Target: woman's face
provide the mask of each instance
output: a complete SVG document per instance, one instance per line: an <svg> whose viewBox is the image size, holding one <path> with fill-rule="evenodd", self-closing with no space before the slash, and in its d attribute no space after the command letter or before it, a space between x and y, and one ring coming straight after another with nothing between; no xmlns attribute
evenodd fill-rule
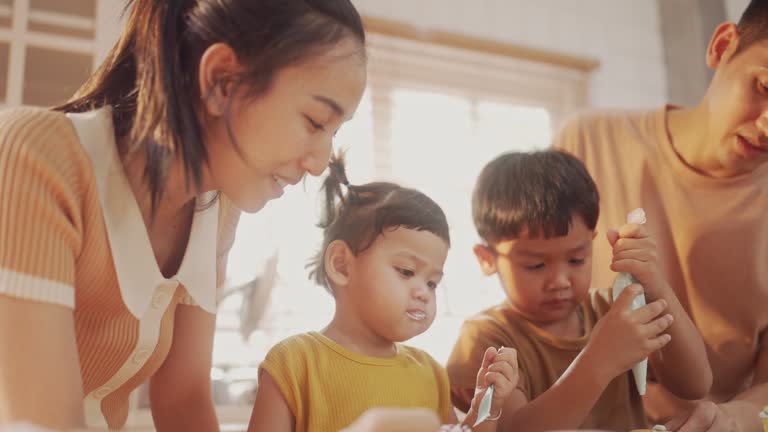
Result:
<svg viewBox="0 0 768 432"><path fill-rule="evenodd" d="M247 97L247 86L232 96L229 118L225 115L208 116L204 124L209 160L208 175L212 188L221 191L243 211L256 213L270 200L281 196L285 186L299 183L306 173L318 177L325 169L329 160L334 135L344 122L351 118L357 107L366 86L366 63L361 53L363 49L358 41L348 38L326 52L300 64L282 69L276 73L269 89L257 98ZM233 142L227 129L227 121L232 132Z"/></svg>

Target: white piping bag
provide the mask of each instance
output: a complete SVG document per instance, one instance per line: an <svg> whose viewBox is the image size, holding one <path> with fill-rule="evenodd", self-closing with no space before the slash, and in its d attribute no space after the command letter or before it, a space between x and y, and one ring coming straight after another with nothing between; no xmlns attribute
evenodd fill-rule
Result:
<svg viewBox="0 0 768 432"><path fill-rule="evenodd" d="M481 401L478 408L478 415L475 423L472 427L477 427L481 423L490 418L490 412L493 396L494 390L494 386L492 383L488 388ZM502 345L497 352L504 348Z"/></svg>
<svg viewBox="0 0 768 432"><path fill-rule="evenodd" d="M647 368L647 357L632 366L632 371L637 388L640 395L646 394ZM612 288L614 301L626 287L632 284L639 284L639 282L631 273L620 272L614 280ZM627 217L627 223L640 225L646 223L646 216L643 208L637 208L629 213ZM630 306L630 310L635 310L646 305L645 295L641 293L633 301Z"/></svg>

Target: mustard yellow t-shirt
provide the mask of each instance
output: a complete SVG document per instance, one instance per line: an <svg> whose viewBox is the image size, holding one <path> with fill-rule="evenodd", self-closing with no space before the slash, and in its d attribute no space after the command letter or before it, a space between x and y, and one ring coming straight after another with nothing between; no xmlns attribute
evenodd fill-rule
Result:
<svg viewBox="0 0 768 432"><path fill-rule="evenodd" d="M444 422L448 420L452 408L447 374L444 368L428 354L418 349L398 344L398 352L394 357L386 358L370 357L345 348L319 333L310 332L285 339L272 348L260 366L259 377L263 376L264 371L268 372L279 388L295 419L295 431L336 432L348 426L364 412L373 407L416 407L434 410Z"/></svg>

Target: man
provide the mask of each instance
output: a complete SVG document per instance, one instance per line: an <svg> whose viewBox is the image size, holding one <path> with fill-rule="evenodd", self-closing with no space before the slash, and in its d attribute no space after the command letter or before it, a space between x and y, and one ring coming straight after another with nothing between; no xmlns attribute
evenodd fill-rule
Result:
<svg viewBox="0 0 768 432"><path fill-rule="evenodd" d="M706 53L706 64L715 71L711 84L698 105L687 108L667 106L652 112L597 112L582 114L568 121L553 144L578 156L587 166L598 185L603 209L597 229L603 232L623 224L630 209L643 206L648 216L648 227L658 242L659 260L673 288L703 336L715 379L708 400L687 404L673 399L664 389L650 381L645 401L647 414L655 422L668 421L667 426L676 431L761 431L758 413L768 402L768 211L768 37L768 0L751 0L738 24L723 23L715 30ZM594 287L610 286L613 275L609 268L611 249L607 241L595 243Z"/></svg>

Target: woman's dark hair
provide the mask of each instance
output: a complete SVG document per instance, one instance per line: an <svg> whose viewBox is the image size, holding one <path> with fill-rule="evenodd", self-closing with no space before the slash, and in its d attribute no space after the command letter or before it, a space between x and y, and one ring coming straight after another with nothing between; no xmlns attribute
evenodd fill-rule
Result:
<svg viewBox="0 0 768 432"><path fill-rule="evenodd" d="M599 216L599 195L596 185L582 162L568 153L558 150L543 150L530 152L511 152L500 155L485 166L477 179L472 198L472 210L475 227L481 239L489 243L518 238L525 230L530 238L566 236L575 216L580 216L590 230L594 230Z"/></svg>
<svg viewBox="0 0 768 432"><path fill-rule="evenodd" d="M323 215L318 226L323 229L323 242L320 249L307 265L310 279L332 292L325 268L325 254L328 247L334 240L343 240L355 255L360 254L372 245L376 238L387 230L402 227L415 230L431 232L450 245L449 228L445 214L437 203L420 191L387 182L375 182L359 185L351 185L347 179L343 155L337 154L331 157L330 171L324 181L323 188L325 198Z"/></svg>
<svg viewBox="0 0 768 432"><path fill-rule="evenodd" d="M276 72L319 54L350 36L361 43L360 53L364 56L365 35L360 16L349 0L129 0L124 13L129 12L125 30L101 66L66 104L54 109L65 112L84 112L108 105L112 107L115 132L118 138L126 137L131 144L130 150L144 150L147 161L144 174L151 190L153 209L162 195L169 164L176 157L181 158L184 164L187 181L199 188L202 180L202 167L207 161L207 153L197 112L200 101L209 96L199 94L198 66L203 53L213 43L225 43L233 49L246 71L231 78L235 89L242 85L247 86L247 96L256 97L268 90Z"/></svg>

